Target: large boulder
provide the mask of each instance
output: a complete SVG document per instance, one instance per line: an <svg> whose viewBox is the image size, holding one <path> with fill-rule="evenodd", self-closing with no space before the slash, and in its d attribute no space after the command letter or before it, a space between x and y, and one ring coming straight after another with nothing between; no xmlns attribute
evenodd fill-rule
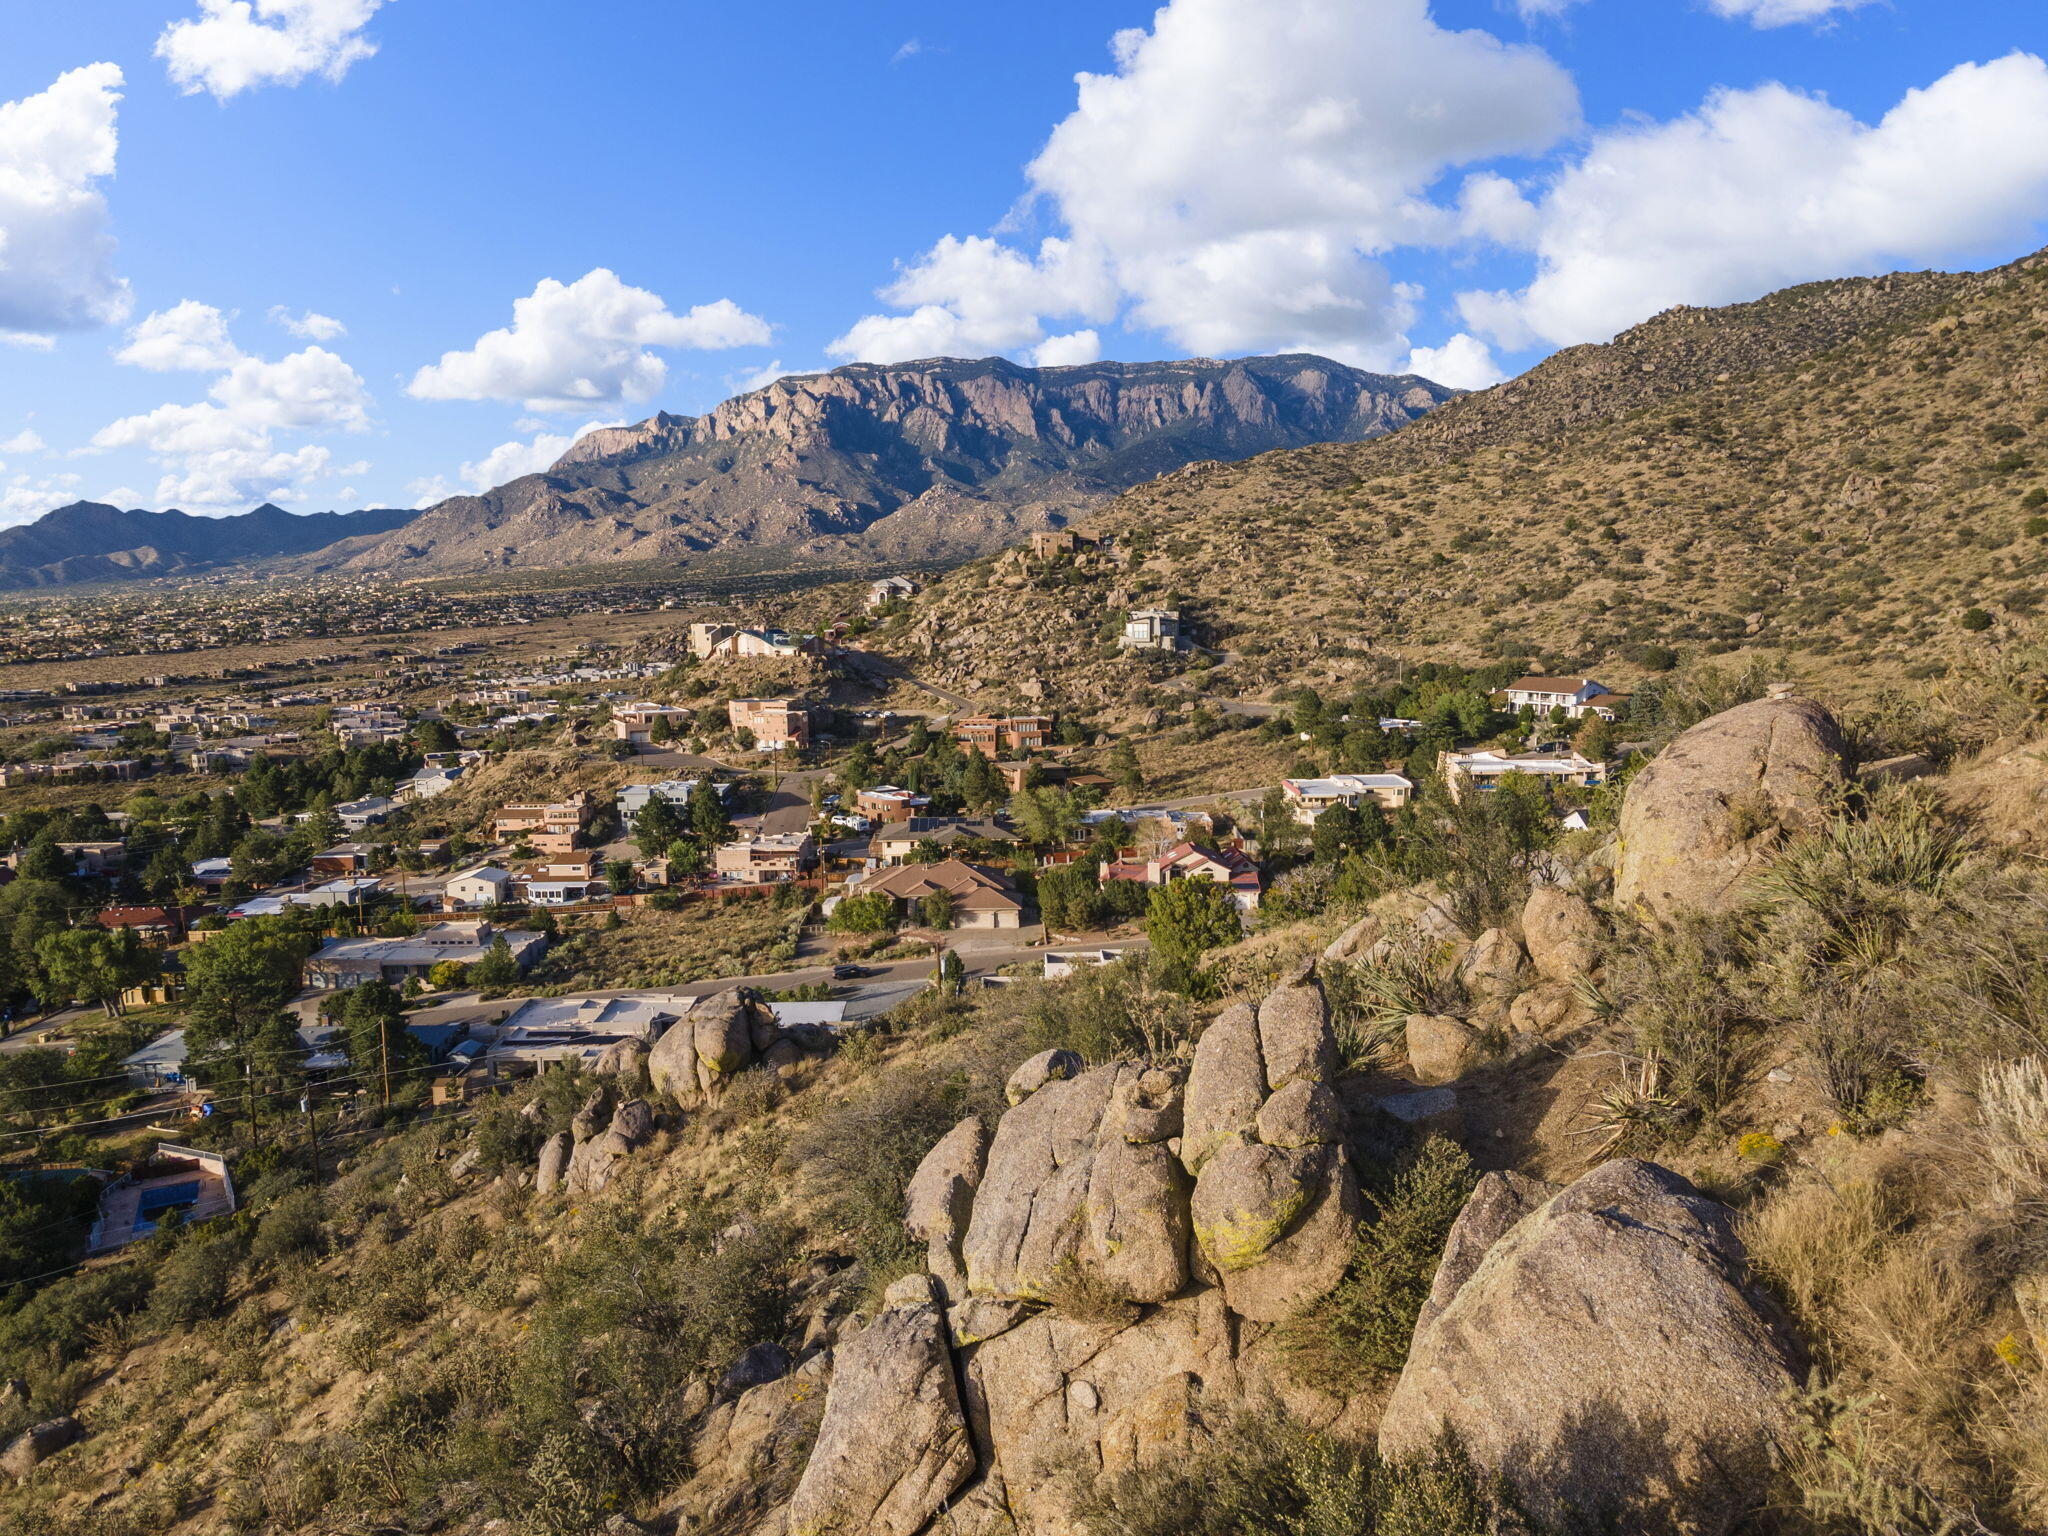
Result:
<svg viewBox="0 0 2048 1536"><path fill-rule="evenodd" d="M77 1420L69 1416L61 1416L36 1424L20 1433L0 1451L0 1472L19 1479L24 1478L45 1459L82 1438L84 1430Z"/></svg>
<svg viewBox="0 0 2048 1536"><path fill-rule="evenodd" d="M1472 1003L1474 1016L1494 1022L1503 1021L1516 994L1521 989L1525 968L1525 958L1521 944L1505 929L1491 928L1484 931L1466 952L1458 967L1459 979Z"/></svg>
<svg viewBox="0 0 2048 1536"><path fill-rule="evenodd" d="M1267 1089L1276 1091L1297 1080L1325 1083L1335 1079L1336 1053L1334 1036L1329 1023L1327 1001L1311 960L1303 960L1282 977L1279 985L1260 1002L1257 1012L1258 1036Z"/></svg>
<svg viewBox="0 0 2048 1536"><path fill-rule="evenodd" d="M1596 969L1604 936L1600 920L1583 897L1552 885L1537 885L1532 891L1520 914L1523 937L1531 961L1540 977L1547 981L1567 983Z"/></svg>
<svg viewBox="0 0 2048 1536"><path fill-rule="evenodd" d="M558 1132L545 1141L539 1153L535 1177L535 1192L540 1195L550 1194L561 1185L571 1162L573 1145L568 1132Z"/></svg>
<svg viewBox="0 0 2048 1536"><path fill-rule="evenodd" d="M1002 1116L990 1145L961 1250L968 1292L1003 1299L1046 1300L1069 1270L1084 1270L1133 1302L1155 1302L1177 1292L1187 1281L1185 1180L1169 1147L1162 1141L1132 1142L1124 1130L1135 1100L1157 1096L1153 1069L1126 1061L1074 1076L1050 1079ZM1150 1106L1162 1114L1171 1112L1172 1084L1167 1080L1168 1101Z"/></svg>
<svg viewBox="0 0 2048 1536"><path fill-rule="evenodd" d="M1480 1059L1484 1042L1480 1033L1461 1020L1449 1015L1409 1015L1405 1022L1404 1035L1409 1063L1417 1081L1427 1087L1455 1082Z"/></svg>
<svg viewBox="0 0 2048 1536"><path fill-rule="evenodd" d="M787 1510L789 1536L915 1536L974 1471L975 1458L955 1379L943 1312L922 1277L908 1277L890 1288L887 1308L867 1327L835 1352L834 1369L815 1446Z"/></svg>
<svg viewBox="0 0 2048 1536"><path fill-rule="evenodd" d="M966 1295L966 1281L960 1255L960 1243L973 1208L974 1194L983 1176L988 1140L981 1121L972 1115L959 1123L927 1153L906 1188L906 1226L913 1236L927 1243L927 1268L953 1298Z"/></svg>
<svg viewBox="0 0 2048 1536"><path fill-rule="evenodd" d="M1720 911L1737 903L1744 880L1766 861L1785 835L1817 825L1831 796L1844 782L1843 743L1838 724L1817 701L1786 695L1744 704L1703 721L1681 734L1630 782L1621 813L1614 903L1622 910L1639 910L1655 921L1668 921L1684 910Z"/></svg>
<svg viewBox="0 0 2048 1536"><path fill-rule="evenodd" d="M708 1095L715 1094L725 1081L752 1063L755 1058L754 1039L755 1018L749 995L741 989L730 989L701 999L674 1028L691 1027L698 1089Z"/></svg>
<svg viewBox="0 0 2048 1536"><path fill-rule="evenodd" d="M1062 1048L1052 1048L1029 1058L1012 1073L1006 1084L1006 1102L1014 1106L1051 1082L1070 1080L1083 1070L1084 1064L1078 1053Z"/></svg>
<svg viewBox="0 0 2048 1536"><path fill-rule="evenodd" d="M1562 1519L1569 1510L1650 1536L1720 1536L1767 1496L1786 1423L1786 1395L1803 1379L1803 1353L1777 1309L1750 1277L1730 1212L1661 1166L1624 1158L1604 1164L1532 1210L1523 1210L1542 1189L1503 1181L1484 1187L1462 1241L1454 1241L1380 1425L1380 1451L1390 1459L1422 1455L1450 1431L1482 1471L1507 1477L1540 1518ZM1474 1258L1489 1231L1499 1235Z"/></svg>
<svg viewBox="0 0 2048 1536"><path fill-rule="evenodd" d="M634 1098L621 1102L613 1113L609 1125L601 1134L574 1143L563 1182L570 1196L597 1194L606 1187L617 1163L650 1140L655 1128L652 1110L645 1100Z"/></svg>
<svg viewBox="0 0 2048 1536"><path fill-rule="evenodd" d="M1181 1156L1187 1170L1198 1175L1205 1161L1224 1145L1242 1141L1253 1133L1256 1117L1267 1091L1256 1012L1250 1005L1239 1003L1223 1010L1198 1039L1185 1091Z"/></svg>

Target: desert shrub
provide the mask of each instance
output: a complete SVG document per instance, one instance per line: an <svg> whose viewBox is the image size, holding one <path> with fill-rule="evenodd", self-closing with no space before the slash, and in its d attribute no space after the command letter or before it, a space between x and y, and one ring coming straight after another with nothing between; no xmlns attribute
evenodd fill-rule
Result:
<svg viewBox="0 0 2048 1536"><path fill-rule="evenodd" d="M2048 1211L2048 1072L2041 1057L2029 1057L2008 1063L1989 1066L1982 1072L1977 1100L1977 1124L1972 1142L1981 1160L1994 1179L1999 1196L2010 1204Z"/></svg>
<svg viewBox="0 0 2048 1536"><path fill-rule="evenodd" d="M1613 953L1603 997L1633 1038L1635 1062L1623 1092L1640 1111L1641 1151L1716 1119L1744 1080L1755 1058L1761 1024L1747 979L1747 930L1742 918L1693 915L1666 932L1636 934Z"/></svg>
<svg viewBox="0 0 2048 1536"><path fill-rule="evenodd" d="M1026 1055L1054 1047L1074 1050L1092 1065L1136 1055L1164 1061L1190 1048L1206 1011L1187 997L1151 984L1143 958L1133 956L1105 966L1090 967L1053 984L1026 983L1011 990L1018 994L1013 1005L1026 1023Z"/></svg>
<svg viewBox="0 0 2048 1536"><path fill-rule="evenodd" d="M132 1314L146 1303L156 1277L153 1268L135 1261L111 1267L76 1274L44 1286L0 1317L0 1369L10 1376L29 1374L28 1362L49 1348L68 1358L86 1354L96 1331L110 1321Z"/></svg>
<svg viewBox="0 0 2048 1536"><path fill-rule="evenodd" d="M1537 1536L1503 1486L1479 1474L1456 1446L1446 1442L1410 1462L1384 1463L1370 1450L1309 1429L1271 1405L1241 1410L1198 1436L1190 1452L1082 1485L1076 1503L1082 1527L1091 1536Z"/></svg>
<svg viewBox="0 0 2048 1536"><path fill-rule="evenodd" d="M181 1239L159 1266L148 1309L150 1323L163 1327L199 1322L216 1315L224 1304L241 1258L240 1244L233 1238L193 1234Z"/></svg>
<svg viewBox="0 0 2048 1536"><path fill-rule="evenodd" d="M324 1247L325 1201L317 1189L303 1188L289 1192L276 1201L260 1220L250 1246L251 1259L260 1264L275 1264L286 1260L317 1256Z"/></svg>
<svg viewBox="0 0 2048 1536"><path fill-rule="evenodd" d="M1465 1152L1452 1141L1433 1136L1421 1144L1377 1200L1377 1212L1358 1234L1345 1276L1333 1293L1284 1324L1281 1339L1296 1372L1331 1391L1352 1392L1378 1375L1398 1373L1406 1360L1417 1318L1428 1294L1450 1230L1477 1181L1477 1170Z"/></svg>

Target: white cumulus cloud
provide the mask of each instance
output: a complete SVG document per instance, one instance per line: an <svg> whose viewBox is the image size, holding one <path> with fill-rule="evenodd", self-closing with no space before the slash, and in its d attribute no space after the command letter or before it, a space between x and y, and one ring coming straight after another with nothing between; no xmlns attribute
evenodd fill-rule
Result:
<svg viewBox="0 0 2048 1536"><path fill-rule="evenodd" d="M48 512L78 500L82 477L72 472L40 478L18 473L0 492L0 526L10 526L30 522Z"/></svg>
<svg viewBox="0 0 2048 1536"><path fill-rule="evenodd" d="M1145 28L1116 34L1112 73L1079 75L1076 109L1057 126L1027 172L1031 190L1063 223L1066 235L1031 254L999 242L947 237L912 264L881 296L907 313L864 317L832 346L836 355L886 360L946 351L1017 350L1042 343L1049 318L1099 322L1122 313L1195 352L1306 349L1384 367L1403 357L1416 294L1393 281L1377 257L1395 245L1454 239L1458 215L1430 200L1430 189L1447 170L1503 155L1540 152L1578 124L1578 95L1568 73L1539 49L1437 24L1426 0L1170 0Z"/></svg>
<svg viewBox="0 0 2048 1536"><path fill-rule="evenodd" d="M214 371L232 366L242 355L230 338L227 317L217 308L188 298L166 311L153 312L128 332L127 344L113 352L116 361L154 371Z"/></svg>
<svg viewBox="0 0 2048 1536"><path fill-rule="evenodd" d="M131 306L127 284L113 273L107 204L97 184L114 173L118 141L116 111L124 76L114 63L94 63L65 73L41 93L0 105L0 340L47 350L50 332L82 329L125 320Z"/></svg>
<svg viewBox="0 0 2048 1536"><path fill-rule="evenodd" d="M1807 280L1964 258L1994 247L2037 242L2048 213L2048 65L2034 55L2015 53L1988 63L1959 65L1927 87L1911 90L1875 124L1866 124L1822 98L1775 84L1716 92L1695 112L1668 122L1604 130L1534 198L1522 242L1537 258L1534 279L1521 291L1463 293L1458 300L1468 327L1510 347L1599 341L1674 304L1720 305Z"/></svg>
<svg viewBox="0 0 2048 1536"><path fill-rule="evenodd" d="M25 454L42 452L46 446L44 440L33 429L25 429L0 443L0 452Z"/></svg>
<svg viewBox="0 0 2048 1536"><path fill-rule="evenodd" d="M514 301L512 326L487 332L468 350L451 351L416 373L407 390L417 398L524 401L528 409L539 411L574 409L600 403L649 398L664 382L667 365L651 348L711 350L766 343L772 338L769 324L724 298L677 315L658 294L626 284L609 269L598 268L569 284L545 278L530 295Z"/></svg>
<svg viewBox="0 0 2048 1536"><path fill-rule="evenodd" d="M1471 390L1487 388L1505 376L1484 341L1460 331L1439 347L1415 347L1402 370L1453 388Z"/></svg>
<svg viewBox="0 0 2048 1536"><path fill-rule="evenodd" d="M1029 350L1027 359L1035 367L1050 367L1080 365L1098 361L1101 356L1101 340L1098 332L1090 327L1069 333L1050 336Z"/></svg>
<svg viewBox="0 0 2048 1536"><path fill-rule="evenodd" d="M521 477L545 470L578 440L590 432L627 425L624 420L591 420L573 432L538 431L530 439L506 441L476 460L462 463L457 479L439 475L412 481L406 489L417 498L415 505L425 507L459 494L487 491Z"/></svg>
<svg viewBox="0 0 2048 1536"><path fill-rule="evenodd" d="M361 32L386 0L199 0L199 16L173 21L158 38L154 52L165 62L170 77L187 95L207 91L223 102L243 91L268 84L294 85L315 74L337 82L353 64L374 54L377 48Z"/></svg>
<svg viewBox="0 0 2048 1536"><path fill-rule="evenodd" d="M256 500L298 500L329 467L331 452L320 444L279 445L279 434L367 431L372 401L359 375L340 357L316 345L274 361L242 356L220 370L205 401L163 404L152 411L118 419L95 433L91 445L96 450L140 449L166 469L156 491L159 502L195 510L232 507Z"/></svg>
<svg viewBox="0 0 2048 1536"><path fill-rule="evenodd" d="M294 336L313 341L332 341L346 334L346 326L337 319L309 310L295 316L287 306L275 305L267 312L270 320Z"/></svg>

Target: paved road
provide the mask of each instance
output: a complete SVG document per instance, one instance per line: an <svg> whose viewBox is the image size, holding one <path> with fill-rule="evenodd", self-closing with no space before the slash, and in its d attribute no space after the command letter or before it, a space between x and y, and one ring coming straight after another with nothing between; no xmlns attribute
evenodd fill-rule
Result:
<svg viewBox="0 0 2048 1536"><path fill-rule="evenodd" d="M0 1041L0 1053L13 1053L41 1046L62 1043L48 1038L52 1032L64 1030L87 1018L103 1016L99 1009L68 1008L25 1022L17 1022L8 1038Z"/></svg>
<svg viewBox="0 0 2048 1536"><path fill-rule="evenodd" d="M955 713L979 714L979 708L972 700L940 688L915 676L900 664L875 652L859 653L882 674L932 695L949 705ZM946 717L940 715L939 720L943 721Z"/></svg>
<svg viewBox="0 0 2048 1536"><path fill-rule="evenodd" d="M755 821L764 834L800 833L809 830L813 821L809 787L814 780L831 780L836 776L828 769L795 770L782 775L769 797L767 805L758 818L741 818L742 821Z"/></svg>

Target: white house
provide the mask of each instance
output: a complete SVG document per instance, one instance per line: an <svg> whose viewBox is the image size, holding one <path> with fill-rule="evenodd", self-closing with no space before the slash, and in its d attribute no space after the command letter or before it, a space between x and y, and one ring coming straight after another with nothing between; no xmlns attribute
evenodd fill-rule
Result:
<svg viewBox="0 0 2048 1536"><path fill-rule="evenodd" d="M1605 766L1585 758L1572 749L1560 752L1502 753L1486 750L1458 752L1446 750L1440 754L1439 767L1454 803L1461 800L1467 788L1490 793L1510 774L1519 773L1545 780L1584 786L1597 786L1605 781Z"/></svg>
<svg viewBox="0 0 2048 1536"><path fill-rule="evenodd" d="M919 583L905 576L898 575L883 578L871 583L868 589L866 604L868 608L877 608L893 600L905 600L914 595L920 590Z"/></svg>
<svg viewBox="0 0 2048 1536"><path fill-rule="evenodd" d="M360 831L372 824L384 821L396 807L396 802L388 797L366 796L359 799L335 805L333 811L344 829L350 832Z"/></svg>
<svg viewBox="0 0 2048 1536"><path fill-rule="evenodd" d="M1590 712L1612 721L1626 707L1629 696L1615 693L1598 681L1583 677L1528 676L1510 684L1502 691L1511 710L1531 709L1544 715L1553 709L1562 709L1568 718L1578 718Z"/></svg>
<svg viewBox="0 0 2048 1536"><path fill-rule="evenodd" d="M1312 779L1282 779L1281 788L1297 822L1312 826L1325 810L1338 803L1354 810L1368 799L1386 811L1398 810L1408 803L1413 793L1413 784L1401 774L1383 773L1379 774L1342 774Z"/></svg>

